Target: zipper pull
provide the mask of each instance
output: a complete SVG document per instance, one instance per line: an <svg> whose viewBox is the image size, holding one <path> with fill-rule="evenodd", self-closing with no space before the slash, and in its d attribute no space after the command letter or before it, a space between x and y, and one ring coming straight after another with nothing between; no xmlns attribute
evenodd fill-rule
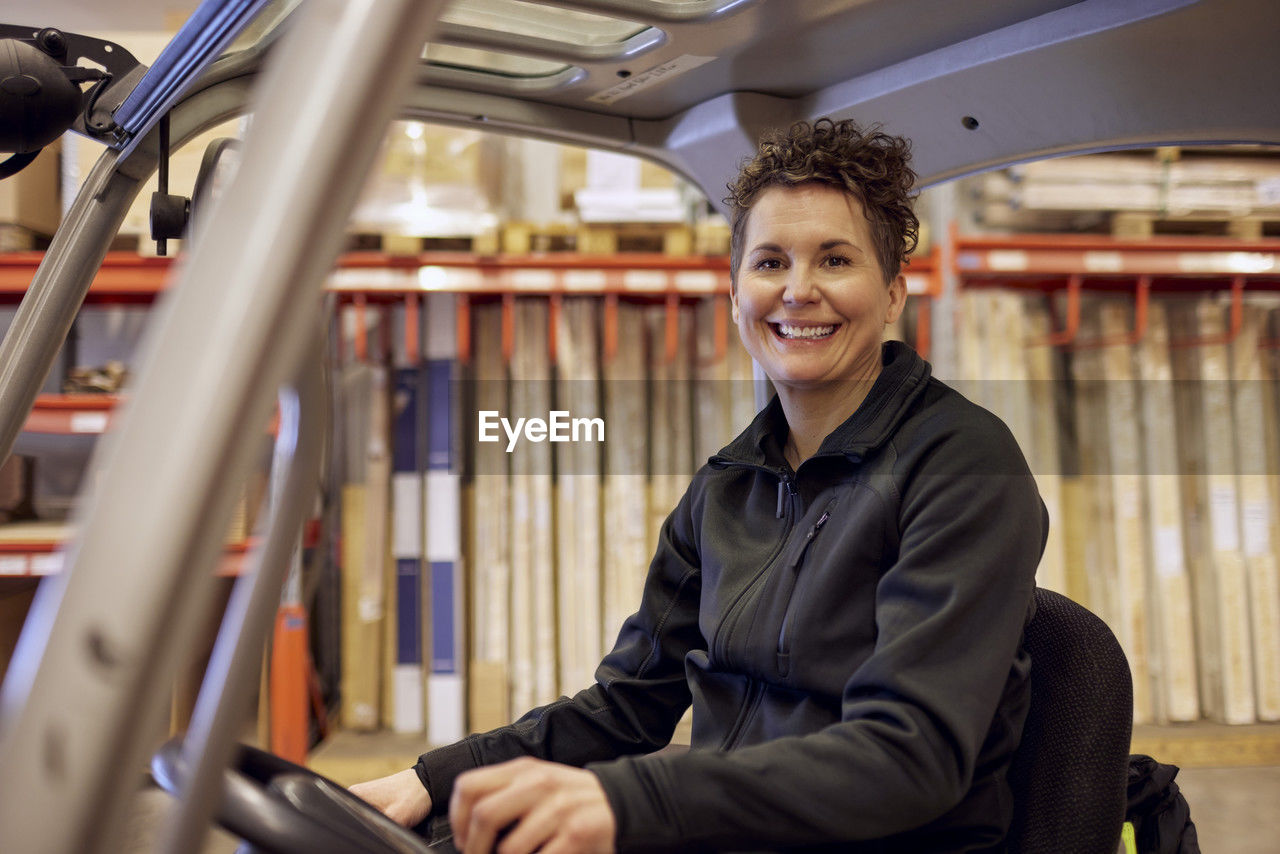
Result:
<svg viewBox="0 0 1280 854"><path fill-rule="evenodd" d="M810 541L814 538L819 530L827 521L830 515L829 511L824 511L818 520L816 521L808 532L806 539Z"/></svg>
<svg viewBox="0 0 1280 854"><path fill-rule="evenodd" d="M796 494L793 477L789 470L783 468L779 473L778 495L776 513L776 518L783 518L784 512L784 498L793 498Z"/></svg>

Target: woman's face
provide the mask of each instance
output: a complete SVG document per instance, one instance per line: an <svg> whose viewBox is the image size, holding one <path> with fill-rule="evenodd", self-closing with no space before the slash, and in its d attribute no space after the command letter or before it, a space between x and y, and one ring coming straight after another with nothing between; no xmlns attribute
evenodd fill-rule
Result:
<svg viewBox="0 0 1280 854"><path fill-rule="evenodd" d="M884 326L898 317L905 302L905 279L900 275L887 286L871 239L871 227L859 201L841 189L817 183L789 187L775 186L763 191L750 210L733 298L733 315L747 350L781 391L874 379L879 370Z"/></svg>

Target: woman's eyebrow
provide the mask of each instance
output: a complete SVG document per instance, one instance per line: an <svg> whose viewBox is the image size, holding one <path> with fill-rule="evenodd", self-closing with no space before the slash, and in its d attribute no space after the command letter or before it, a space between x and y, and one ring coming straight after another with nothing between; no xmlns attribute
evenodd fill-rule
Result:
<svg viewBox="0 0 1280 854"><path fill-rule="evenodd" d="M835 248L840 247L848 248L861 253L863 250L854 243L848 240L838 238L827 240L820 244L819 251L824 251Z"/></svg>

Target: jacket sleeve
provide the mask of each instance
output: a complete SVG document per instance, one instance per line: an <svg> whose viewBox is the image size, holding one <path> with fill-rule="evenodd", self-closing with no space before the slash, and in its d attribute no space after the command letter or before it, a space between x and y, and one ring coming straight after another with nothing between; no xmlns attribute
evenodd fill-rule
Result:
<svg viewBox="0 0 1280 854"><path fill-rule="evenodd" d="M515 723L421 755L415 769L432 797L432 814L446 813L455 778L468 769L526 755L581 767L590 762L657 750L667 744L691 700L683 666L686 652L702 644L698 620L701 579L691 526L692 486L662 526L658 547L647 576L639 610L624 622L614 647L597 668L594 684L571 698L564 697L527 713Z"/></svg>
<svg viewBox="0 0 1280 854"><path fill-rule="evenodd" d="M762 848L883 838L927 824L959 803L972 783L977 759L1012 670L1029 666L1020 647L1047 525L1043 505L1017 445L999 420L989 416L978 431L951 432L899 462L898 557L883 573L876 588L877 641L872 654L851 675L843 688L841 721L813 734L784 737L730 752L695 750L683 755L654 755L589 766L603 783L618 820L620 850L679 850L694 846Z"/></svg>

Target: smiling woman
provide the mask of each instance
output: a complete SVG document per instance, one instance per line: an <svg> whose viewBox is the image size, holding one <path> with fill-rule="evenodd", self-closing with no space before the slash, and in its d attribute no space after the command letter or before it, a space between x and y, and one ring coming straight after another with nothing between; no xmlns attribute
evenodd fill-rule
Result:
<svg viewBox="0 0 1280 854"><path fill-rule="evenodd" d="M871 227L859 201L841 189L813 182L794 187L773 186L760 193L744 231L745 258L734 272L732 311L746 349L772 380L786 410L797 452L793 465L816 450L823 436L855 412L880 372L883 329L899 317L906 301L905 278L899 273L887 282L871 243ZM822 415L803 438L797 435L802 411Z"/></svg>
<svg viewBox="0 0 1280 854"><path fill-rule="evenodd" d="M906 289L901 267L915 247L919 222L912 208L914 174L909 165L910 143L874 129L864 132L854 122L823 119L813 124L801 123L762 142L758 156L746 164L729 189L734 316L746 348L775 383L791 429L786 449L793 466L815 451L823 438L857 409L881 370L880 344L885 326L897 320L905 306Z"/></svg>
<svg viewBox="0 0 1280 854"><path fill-rule="evenodd" d="M1032 612L1033 579L1048 521L1022 454L1003 423L931 377L929 365L899 341L881 345L884 326L898 317L906 295L901 269L916 234L906 141L822 119L767 138L734 187L734 313L744 342L779 392L744 432L703 466L664 525L638 610L625 623L590 688L530 712L516 723L425 754L413 770L356 786L355 792L405 823L447 812L463 851L487 851L500 835L504 851L751 849L965 852L1003 852L1013 799L1005 776L1027 711L1029 662L1021 637ZM660 753L688 707L693 706L692 750Z"/></svg>

